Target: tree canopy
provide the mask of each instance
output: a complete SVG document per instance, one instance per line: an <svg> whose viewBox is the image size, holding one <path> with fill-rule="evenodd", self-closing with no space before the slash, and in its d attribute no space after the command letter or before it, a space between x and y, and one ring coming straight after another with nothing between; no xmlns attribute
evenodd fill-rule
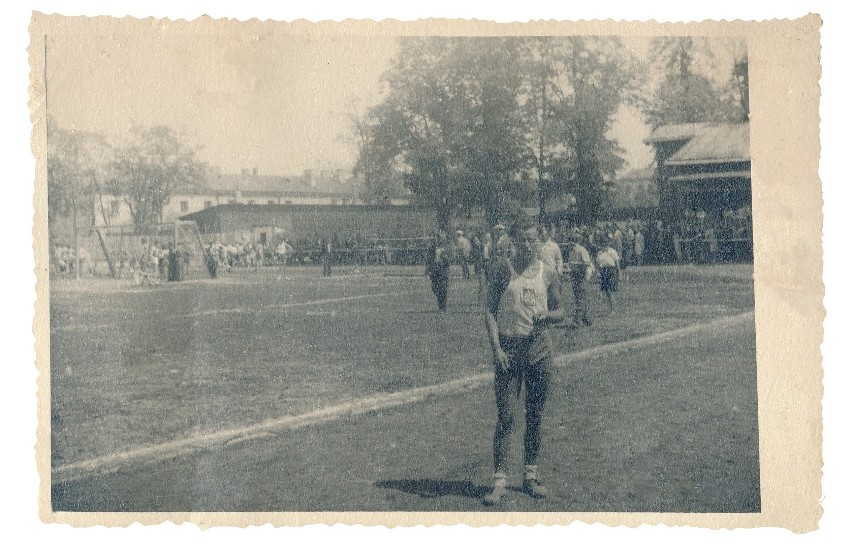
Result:
<svg viewBox="0 0 852 544"><path fill-rule="evenodd" d="M446 228L452 216L482 209L489 225L522 206L538 201L570 192L577 194L584 220L592 221L599 212L601 183L621 165L620 148L608 135L616 109L638 84L638 60L626 51L618 39L565 37L419 38L402 38L397 55L385 77L388 91L383 101L368 112L369 153L360 148L359 166L370 165L371 171L398 172L414 196L437 209L439 228Z"/></svg>
<svg viewBox="0 0 852 544"><path fill-rule="evenodd" d="M105 193L123 198L130 208L134 223L140 229L159 223L163 208L176 188L191 188L205 184L207 165L196 158L196 150L185 143L183 136L166 126L137 127L124 144L112 145L102 134L64 129L49 118L47 163L48 177L48 213L50 222L79 212L92 224L95 213L103 213L102 198Z"/></svg>
<svg viewBox="0 0 852 544"><path fill-rule="evenodd" d="M743 110L748 102L741 99L741 87L734 75L735 61L732 57L728 77L721 81L715 81L708 73L708 67L717 65L718 61L704 40L691 37L662 37L652 41L649 58L658 80L652 91L651 97L644 105L643 110L649 123L654 128L668 124L711 122L739 122L748 116Z"/></svg>
<svg viewBox="0 0 852 544"><path fill-rule="evenodd" d="M207 165L196 158L196 149L185 144L182 136L167 126L157 125L150 127L140 127L133 132L125 145L115 148L111 168L112 177L109 186L110 192L123 198L129 207L136 227L142 228L157 224L161 221L163 208L176 188L193 188L205 184Z"/></svg>

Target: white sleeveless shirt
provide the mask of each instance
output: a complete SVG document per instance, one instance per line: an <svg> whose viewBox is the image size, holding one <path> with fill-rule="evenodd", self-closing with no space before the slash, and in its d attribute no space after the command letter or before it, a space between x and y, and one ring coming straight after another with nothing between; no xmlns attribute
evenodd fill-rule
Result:
<svg viewBox="0 0 852 544"><path fill-rule="evenodd" d="M500 299L497 315L498 330L501 335L514 338L529 336L533 330L533 316L547 312L547 283L545 279L545 264L537 259L520 275L510 266L512 276L506 289Z"/></svg>

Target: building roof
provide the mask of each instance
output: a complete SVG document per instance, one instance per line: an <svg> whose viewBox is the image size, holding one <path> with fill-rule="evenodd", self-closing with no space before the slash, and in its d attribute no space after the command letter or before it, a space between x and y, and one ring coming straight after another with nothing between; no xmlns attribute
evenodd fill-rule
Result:
<svg viewBox="0 0 852 544"><path fill-rule="evenodd" d="M643 140L646 143L653 143L671 141L676 141L689 140L694 136L702 129L711 125L708 123L686 123L682 124L677 124L665 125L658 127L652 131L651 135Z"/></svg>
<svg viewBox="0 0 852 544"><path fill-rule="evenodd" d="M737 124L724 124L705 127L699 130L691 140L673 155L665 161L666 165L703 164L733 162L746 162L750 160L750 150L749 123L741 123Z"/></svg>
<svg viewBox="0 0 852 544"><path fill-rule="evenodd" d="M355 178L349 179L314 175L309 178L302 176L277 176L254 174L220 174L210 181L211 186L224 188L245 193L271 193L349 195L357 195L361 186Z"/></svg>
<svg viewBox="0 0 852 544"><path fill-rule="evenodd" d="M340 196L357 197L361 189L360 179L356 178L331 177L318 175L314 175L307 179L302 175L289 176L279 175L264 175L248 173L240 174L222 174L218 173L210 176L206 187L191 188L177 191L181 193L192 194L217 194L232 193L238 191L244 194L257 193L271 194Z"/></svg>

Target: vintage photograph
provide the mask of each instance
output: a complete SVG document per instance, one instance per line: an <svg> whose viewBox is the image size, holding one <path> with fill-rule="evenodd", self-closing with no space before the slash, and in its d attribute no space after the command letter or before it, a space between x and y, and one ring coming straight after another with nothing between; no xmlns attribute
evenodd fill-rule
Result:
<svg viewBox="0 0 852 544"><path fill-rule="evenodd" d="M350 513L358 512L759 514L764 510L757 337L752 116L749 34L684 32L541 32L385 31L379 23L356 32L304 23L90 19L36 15L30 53L43 85L43 108L33 119L43 130L44 207L42 295L48 310L46 433L38 448L49 461L47 502L51 513L283 512Z"/></svg>

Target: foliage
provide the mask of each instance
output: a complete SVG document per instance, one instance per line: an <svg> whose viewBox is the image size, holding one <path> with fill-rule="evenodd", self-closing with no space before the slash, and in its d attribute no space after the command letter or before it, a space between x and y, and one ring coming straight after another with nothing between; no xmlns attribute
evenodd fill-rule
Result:
<svg viewBox="0 0 852 544"><path fill-rule="evenodd" d="M92 196L98 193L98 178L104 176L104 170L108 162L111 149L101 136L95 133L65 129L59 126L53 118L48 118L47 156L48 218L51 223L61 217L68 217L75 213L93 213Z"/></svg>
<svg viewBox="0 0 852 544"><path fill-rule="evenodd" d="M489 225L533 200L575 191L582 195L581 204L585 220L592 220L598 211L604 177L613 175L622 163L618 146L607 135L616 109L638 84L638 61L627 53L618 39L594 38L404 38L392 67L385 76L388 92L383 101L369 112L370 148L360 147L359 167L399 172L412 193L438 211L439 228L446 228L451 217L482 209Z"/></svg>
<svg viewBox="0 0 852 544"><path fill-rule="evenodd" d="M115 150L114 159L111 165L112 179L109 187L112 193L123 198L129 206L136 228L144 228L156 224L161 220L163 208L176 188L191 188L203 185L206 175L206 165L196 158L196 150L184 144L182 136L168 127L160 125L147 128L136 128L125 145Z"/></svg>
<svg viewBox="0 0 852 544"><path fill-rule="evenodd" d="M715 63L714 55L705 42L691 37L667 37L655 39L652 43L649 56L658 78L650 99L642 107L649 122L654 128L669 124L709 122L737 122L745 118L738 85L733 76L734 64L725 81L714 82L707 68Z"/></svg>

